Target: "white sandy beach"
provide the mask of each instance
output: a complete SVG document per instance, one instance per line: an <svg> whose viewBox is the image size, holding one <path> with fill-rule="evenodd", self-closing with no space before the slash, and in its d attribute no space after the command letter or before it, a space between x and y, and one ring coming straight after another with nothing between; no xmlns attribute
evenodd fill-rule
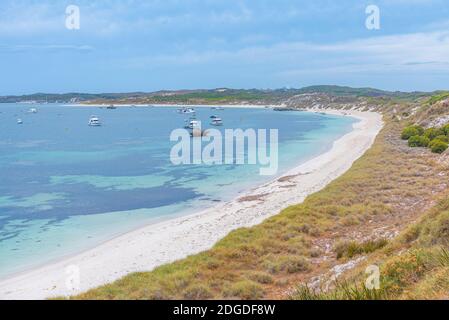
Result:
<svg viewBox="0 0 449 320"><path fill-rule="evenodd" d="M291 170L281 178L253 189L233 200L195 214L147 226L118 237L85 252L60 261L0 282L0 299L43 299L56 296L72 295L116 280L132 272L151 270L156 267L208 249L234 229L256 225L269 217L279 213L284 208L301 202L309 195L320 190L333 180L348 170L351 166L372 144L383 124L381 115L371 112L324 110L311 110L341 115L346 114L362 120L354 125L354 130L335 142L331 150ZM66 285L72 266L80 269L80 285L75 291ZM252 197L252 201L240 201L245 197Z"/></svg>

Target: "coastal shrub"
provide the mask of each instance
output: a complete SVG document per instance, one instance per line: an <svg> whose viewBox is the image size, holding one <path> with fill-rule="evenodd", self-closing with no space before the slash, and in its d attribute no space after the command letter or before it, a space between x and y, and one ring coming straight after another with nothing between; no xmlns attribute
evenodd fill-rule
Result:
<svg viewBox="0 0 449 320"><path fill-rule="evenodd" d="M449 145L449 124L439 128L429 128L425 130L421 127L416 125L410 126L405 128L402 133L401 136L402 139L408 139L408 143L409 147L429 147L433 153L438 153L440 154L447 150Z"/></svg>
<svg viewBox="0 0 449 320"><path fill-rule="evenodd" d="M432 152L434 153L438 153L440 154L447 150L449 146L448 143L444 142L440 140L434 139L436 140L433 140L430 146Z"/></svg>
<svg viewBox="0 0 449 320"><path fill-rule="evenodd" d="M204 300L212 298L213 296L212 294L206 286L201 284L196 284L198 285L193 285L187 288L184 293L184 298L190 300Z"/></svg>
<svg viewBox="0 0 449 320"><path fill-rule="evenodd" d="M303 272L308 271L310 267L309 263L307 259L303 257L289 257L282 260L281 269L286 271L286 272L291 274L294 273Z"/></svg>
<svg viewBox="0 0 449 320"><path fill-rule="evenodd" d="M449 136L443 135L439 135L441 136L437 136L434 140L438 140L442 141L446 143L449 143Z"/></svg>
<svg viewBox="0 0 449 320"><path fill-rule="evenodd" d="M445 133L445 135L449 136L449 124L448 124L444 126L443 127L442 129Z"/></svg>
<svg viewBox="0 0 449 320"><path fill-rule="evenodd" d="M273 275L278 274L281 270L281 265L279 261L273 261L270 259L266 259L262 264L266 271Z"/></svg>
<svg viewBox="0 0 449 320"><path fill-rule="evenodd" d="M429 145L430 141L430 139L424 136L415 135L415 136L410 137L408 141L408 145L411 147L426 147Z"/></svg>
<svg viewBox="0 0 449 320"><path fill-rule="evenodd" d="M230 298L238 298L246 300L254 300L262 298L264 294L263 288L258 284L252 281L248 280L244 280L237 282L224 289L224 296Z"/></svg>
<svg viewBox="0 0 449 320"><path fill-rule="evenodd" d="M262 272L254 272L249 275L249 277L250 279L258 283L263 284L269 284L273 283L273 277L266 273Z"/></svg>
<svg viewBox="0 0 449 320"><path fill-rule="evenodd" d="M437 220L434 227L434 231L432 235L433 237L433 244L440 244L445 246L449 246L449 212L446 212L440 216Z"/></svg>
<svg viewBox="0 0 449 320"><path fill-rule="evenodd" d="M312 289L306 285L302 285L298 286L295 292L290 295L291 300L366 300L390 300L388 293L382 287L378 290L371 290L363 283L354 282L352 283L345 281L333 281L333 290L328 291L320 289Z"/></svg>
<svg viewBox="0 0 449 320"><path fill-rule="evenodd" d="M440 128L429 128L424 131L424 136L432 140L439 136L444 135L445 135L445 132Z"/></svg>
<svg viewBox="0 0 449 320"><path fill-rule="evenodd" d="M429 104L432 105L438 102L446 99L449 98L449 93L445 92L443 93L432 96L429 100Z"/></svg>
<svg viewBox="0 0 449 320"><path fill-rule="evenodd" d="M357 255L371 253L377 250L382 248L388 244L388 241L383 238L376 240L369 240L362 243L359 243L355 241L342 241L338 242L334 247L334 251L335 251L337 255L337 259L344 257L351 258Z"/></svg>
<svg viewBox="0 0 449 320"><path fill-rule="evenodd" d="M382 286L391 293L397 295L401 294L405 288L406 288L420 280L426 274L428 258L422 250L413 250L392 258L385 263L382 267Z"/></svg>
<svg viewBox="0 0 449 320"><path fill-rule="evenodd" d="M314 248L310 250L309 253L310 257L314 258L318 258L322 253L322 251L321 250L317 248Z"/></svg>
<svg viewBox="0 0 449 320"><path fill-rule="evenodd" d="M408 140L410 137L415 136L419 136L423 134L424 133L424 129L421 126L415 125L407 127L402 131L401 138L404 140Z"/></svg>

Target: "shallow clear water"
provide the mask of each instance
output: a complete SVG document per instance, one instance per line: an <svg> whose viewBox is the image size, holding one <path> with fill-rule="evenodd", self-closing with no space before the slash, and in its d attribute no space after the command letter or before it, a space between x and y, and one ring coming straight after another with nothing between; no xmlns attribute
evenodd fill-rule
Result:
<svg viewBox="0 0 449 320"><path fill-rule="evenodd" d="M230 199L246 189L275 178L259 175L259 165L193 165L173 166L169 157L171 147L175 144L168 139L173 129L183 127L185 116L177 114L175 108L121 108L113 110L52 105L34 106L40 111L35 114L26 113L30 105L0 105L0 278L86 249L120 234L150 223L193 212ZM268 109L229 109L218 111L207 108L197 108L197 117L207 125L210 115L216 114L223 118L225 124L221 129L230 128L279 129L279 175L291 168L329 149L334 141L350 131L356 119L303 112L278 112ZM98 115L103 123L103 127L89 127L86 123L92 114ZM17 124L17 118L24 120L22 125Z"/></svg>

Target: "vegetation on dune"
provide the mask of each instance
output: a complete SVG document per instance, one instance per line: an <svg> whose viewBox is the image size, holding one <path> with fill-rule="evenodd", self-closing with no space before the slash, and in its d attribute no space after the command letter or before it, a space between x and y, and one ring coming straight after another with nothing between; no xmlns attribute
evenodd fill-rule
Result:
<svg viewBox="0 0 449 320"><path fill-rule="evenodd" d="M397 256L382 270L387 270L385 291L368 291L359 285L342 284L341 289L327 293L318 293L303 286L291 298L324 298L328 297L362 299L390 297L399 299L403 292L398 286L408 287L410 279L425 279L429 282L421 282L422 287L441 280L445 272L437 266L416 258L413 252L398 256L394 253L406 248L416 239L427 239L428 243L441 243L447 230L441 227L447 223L442 217L442 223L420 227L416 234L401 237L414 239L404 243L391 243L383 237L364 239L363 234L368 234L376 227L384 230L387 220L395 230L415 219L424 203L445 190L439 170L435 165L435 156L430 153L415 153L400 141L401 124L390 120L376 140L374 145L348 172L321 191L310 196L301 204L290 207L255 227L238 229L220 241L210 250L158 268L151 272L133 273L111 284L94 289L73 298L78 299L199 299L236 298L241 299L286 298L288 293L299 284L306 284L313 277L327 272L331 267L359 256ZM430 269L438 271L431 278L425 271ZM439 258L439 252L431 248L434 256ZM404 275L399 271L402 267L408 272ZM438 239L432 236L439 233Z"/></svg>
<svg viewBox="0 0 449 320"><path fill-rule="evenodd" d="M428 101L429 104L432 105L436 104L436 103L449 98L449 92L439 92L431 97Z"/></svg>
<svg viewBox="0 0 449 320"><path fill-rule="evenodd" d="M448 136L449 136L449 124L446 125L442 127L442 128L444 132L445 135Z"/></svg>
<svg viewBox="0 0 449 320"><path fill-rule="evenodd" d="M359 243L355 241L341 241L336 243L334 250L337 255L337 260L343 257L352 258L357 255L366 254L371 253L377 250L382 248L388 244L388 240L383 238L375 240L369 240L362 243Z"/></svg>
<svg viewBox="0 0 449 320"><path fill-rule="evenodd" d="M307 285L299 286L296 292L292 294L291 298L308 300L327 299L353 300L360 299L449 299L449 249L449 198L445 197L440 203L431 209L422 217L418 223L412 225L407 229L394 241L371 257L361 266L355 269L346 279L335 282L332 289L327 291L310 289ZM371 264L380 266L380 289L370 290L366 289L364 282L366 278L365 267Z"/></svg>
<svg viewBox="0 0 449 320"><path fill-rule="evenodd" d="M435 153L440 153L440 154L444 152L448 149L448 143L444 141L437 139L435 139L429 143L429 146L432 152Z"/></svg>
<svg viewBox="0 0 449 320"><path fill-rule="evenodd" d="M437 137L445 134L444 130L441 128L429 128L425 130L423 135L429 139L429 140L433 140Z"/></svg>
<svg viewBox="0 0 449 320"><path fill-rule="evenodd" d="M416 125L406 127L402 132L401 137L404 140L408 140L408 145L411 147L429 147L433 153L442 153L448 149L449 145L449 125L446 125L440 128L429 128L425 130L420 126Z"/></svg>
<svg viewBox="0 0 449 320"><path fill-rule="evenodd" d="M402 133L401 136L402 139L407 140L413 136L420 136L424 133L424 129L420 126L414 125L415 126L410 126L405 128Z"/></svg>
<svg viewBox="0 0 449 320"><path fill-rule="evenodd" d="M414 135L408 139L408 145L411 147L428 147L430 142L430 139L424 136Z"/></svg>
<svg viewBox="0 0 449 320"><path fill-rule="evenodd" d="M301 284L291 296L292 299L302 299L306 300L329 299L351 300L362 299L449 299L449 191L447 187L447 175L449 171L449 164L444 157L436 156L435 162L426 169L434 168L441 179L442 188L431 197L436 203L421 215L417 222L410 224L400 235L372 254L361 264L347 273L336 281L327 282L327 288L311 288L306 284ZM412 145L424 140L423 145L430 141L428 145L436 153L440 153L447 149L449 124L441 128L432 128L425 130L418 126L410 126L404 129L401 137ZM376 290L368 290L365 285L367 277L365 270L369 265L377 265L380 269L380 288ZM440 116L445 116L444 110L445 104L436 104L436 98L434 108L424 108L425 117L436 113ZM350 245L346 244L337 248L342 256L349 248L361 249L356 245ZM408 161L413 161L429 155L425 152L417 155L415 151L409 156ZM423 114L417 114L415 118L423 120ZM446 99L446 96L440 96L437 101Z"/></svg>

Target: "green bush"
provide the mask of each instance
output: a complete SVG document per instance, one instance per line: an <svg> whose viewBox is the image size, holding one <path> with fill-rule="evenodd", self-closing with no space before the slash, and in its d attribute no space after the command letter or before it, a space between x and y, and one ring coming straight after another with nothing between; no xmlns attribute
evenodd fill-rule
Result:
<svg viewBox="0 0 449 320"><path fill-rule="evenodd" d="M432 105L438 102L448 98L449 97L449 93L444 92L446 93L442 93L432 96L429 100L429 104Z"/></svg>
<svg viewBox="0 0 449 320"><path fill-rule="evenodd" d="M428 128L430 129L426 129L423 135L431 140L433 140L437 137L443 135L445 135L445 133L442 129L438 128Z"/></svg>
<svg viewBox="0 0 449 320"><path fill-rule="evenodd" d="M415 136L410 137L410 138L408 141L408 145L411 147L426 147L429 145L430 141L430 139L424 136L415 135Z"/></svg>
<svg viewBox="0 0 449 320"><path fill-rule="evenodd" d="M449 143L449 136L443 135L439 135L441 136L437 136L433 141L435 140L439 140L446 143Z"/></svg>
<svg viewBox="0 0 449 320"><path fill-rule="evenodd" d="M187 288L184 293L184 298L190 300L204 300L209 299L213 297L212 293L209 291L208 287L202 284L198 284Z"/></svg>
<svg viewBox="0 0 449 320"><path fill-rule="evenodd" d="M224 293L225 297L232 298L237 298L247 300L255 300L260 299L264 296L264 291L263 287L256 283L252 281L246 280L241 280L243 281L236 282L224 289Z"/></svg>
<svg viewBox="0 0 449 320"><path fill-rule="evenodd" d="M415 125L413 126L409 126L404 129L402 133L401 138L404 140L408 140L410 137L415 136L419 136L423 134L424 134L424 130L421 126Z"/></svg>
<svg viewBox="0 0 449 320"><path fill-rule="evenodd" d="M431 148L437 143L442 141L438 139L434 139L429 143L428 147Z"/></svg>
<svg viewBox="0 0 449 320"><path fill-rule="evenodd" d="M352 258L357 255L371 253L377 250L382 248L388 244L387 240L383 238L376 240L369 240L365 242L361 243L354 241L343 241L337 242L334 247L334 251L335 251L337 255L337 259L344 257Z"/></svg>
<svg viewBox="0 0 449 320"><path fill-rule="evenodd" d="M449 146L448 143L444 142L440 140L434 139L430 145L431 151L434 153L440 153L440 154L447 150Z"/></svg>
<svg viewBox="0 0 449 320"><path fill-rule="evenodd" d="M448 124L444 126L443 126L442 130L444 131L447 136L449 136L449 124Z"/></svg>

